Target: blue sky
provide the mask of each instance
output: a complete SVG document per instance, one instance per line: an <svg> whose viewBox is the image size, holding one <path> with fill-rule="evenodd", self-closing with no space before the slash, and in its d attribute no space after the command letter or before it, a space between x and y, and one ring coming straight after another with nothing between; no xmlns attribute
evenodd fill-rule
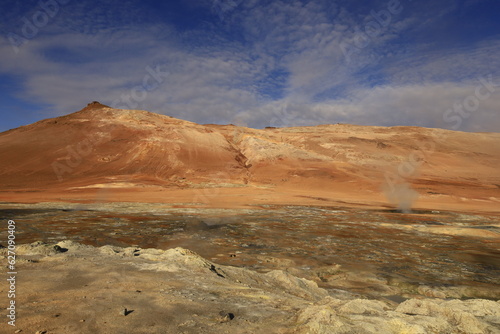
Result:
<svg viewBox="0 0 500 334"><path fill-rule="evenodd" d="M252 127L312 125L330 123L349 123L367 125L413 125L465 131L500 131L500 2L496 0L385 1L329 0L298 1L243 0L123 1L27 0L0 2L0 131L76 111L94 100L116 107L147 110L200 123L238 124Z"/></svg>

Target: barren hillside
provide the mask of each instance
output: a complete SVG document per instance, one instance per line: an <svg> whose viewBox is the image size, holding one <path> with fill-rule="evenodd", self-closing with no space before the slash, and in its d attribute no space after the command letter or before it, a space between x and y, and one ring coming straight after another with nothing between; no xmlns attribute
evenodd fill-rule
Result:
<svg viewBox="0 0 500 334"><path fill-rule="evenodd" d="M302 203L342 202L373 205L399 205L401 201L410 201L409 205L432 207L448 207L459 206L469 209L496 211L500 201L500 133L469 133L414 127L376 127L341 124L306 127L253 129L231 125L202 125L144 111L113 109L98 103L92 103L80 111L64 116L46 120L0 133L0 181L2 185L2 201L74 200L75 198L93 200L96 192L106 190L106 200L112 200L199 203L211 205L246 204L267 202Z"/></svg>

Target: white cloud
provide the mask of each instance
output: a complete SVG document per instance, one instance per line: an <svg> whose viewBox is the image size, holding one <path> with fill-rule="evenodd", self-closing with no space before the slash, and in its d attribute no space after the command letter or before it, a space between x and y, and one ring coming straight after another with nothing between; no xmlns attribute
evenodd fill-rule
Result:
<svg viewBox="0 0 500 334"><path fill-rule="evenodd" d="M450 128L450 124L443 120L443 112L474 92L478 77L492 74L500 82L498 54L500 50L500 42L493 40L470 48L417 55L414 51L418 46L397 47L390 44L416 21L413 16L394 17L390 26L354 55L351 62L347 62L340 46L343 41L352 42L355 30L370 20L369 11L358 21L341 7L333 7L329 13L319 2L273 1L264 6L243 2L231 16L231 21L243 34L245 40L231 40L211 30L180 32L168 25L130 25L106 27L106 11L100 10L75 16L77 22L85 22L90 15L96 15L100 24L96 33L61 31L52 26L23 46L16 55L7 41L0 42L0 71L23 79L25 90L19 94L22 98L54 106L46 115L59 115L80 109L93 99L111 104L125 94L130 94L133 88L142 85L147 69L161 64L161 71L168 71L158 88L149 92L143 101L134 100L140 108L198 122L238 123L256 127L306 125L341 122L380 125L413 125ZM481 103L479 109L461 122L459 129L470 131L499 131L498 113L499 97L497 92ZM367 75L379 76L384 79L372 85L367 82ZM77 56L67 59L57 49L70 52ZM275 94L268 91L275 86L283 86L282 91ZM286 74L285 79L276 77L276 70Z"/></svg>
<svg viewBox="0 0 500 334"><path fill-rule="evenodd" d="M175 39L158 43L148 32L131 30L117 39L112 33L95 36L76 34L69 34L54 36L41 36L24 45L18 55L14 54L7 42L1 43L1 70L24 78L26 91L24 96L37 101L54 105L56 114L62 114L79 109L92 100L99 100L104 103L110 103L124 94L130 94L130 90L135 86L142 85L144 76L148 74L146 68L160 64L162 72L169 72L157 89L150 92L144 101L137 100L138 108L167 113L201 122L210 118L219 121L226 119L228 110L233 111L245 105L251 105L257 101L252 91L245 87L259 73L255 65L250 63L244 53L233 50L210 52L187 52L179 47ZM101 58L77 64L54 60L43 55L46 50L61 45L85 58L86 54L100 54L99 47L106 43L110 44Z"/></svg>
<svg viewBox="0 0 500 334"><path fill-rule="evenodd" d="M483 132L497 132L500 128L500 119L498 109L500 102L500 84L496 87L494 92L487 98L479 101L477 108L470 112L464 110L466 117L455 111L455 103L463 105L466 98L475 96L477 87L481 85L480 82L471 82L466 85L459 86L454 83L446 83L423 85L394 86L385 86L372 89L363 89L356 92L351 99L345 99L331 100L319 103L300 104L284 100L279 102L274 102L261 107L257 110L245 113L243 117L248 124L256 123L260 126L288 126L311 125L330 123L351 123L363 125L375 125L390 126L405 125L443 128L453 130ZM481 94L487 94L486 88L482 88ZM445 116L448 111L448 117Z"/></svg>
<svg viewBox="0 0 500 334"><path fill-rule="evenodd" d="M458 49L445 50L438 52L428 52L424 54L420 54L416 53L415 49L412 50L415 54L410 57L404 57L394 62L384 64L386 73L390 76L393 83L402 84L441 82L445 81L458 83L466 81L490 74L496 76L500 76L500 58L497 56L500 52L500 40L489 40L484 41L473 47Z"/></svg>

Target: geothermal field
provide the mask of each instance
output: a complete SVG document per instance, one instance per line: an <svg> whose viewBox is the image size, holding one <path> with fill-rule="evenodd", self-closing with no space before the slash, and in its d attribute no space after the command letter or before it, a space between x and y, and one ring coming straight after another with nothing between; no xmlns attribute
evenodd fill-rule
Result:
<svg viewBox="0 0 500 334"><path fill-rule="evenodd" d="M472 133L416 127L382 127L335 124L301 127L255 129L234 125L198 124L145 111L116 109L94 102L77 112L0 133L0 211L3 219L0 240L4 276L0 293L5 296L15 288L15 306L2 296L3 315L2 333L438 333L500 333L500 133Z"/></svg>

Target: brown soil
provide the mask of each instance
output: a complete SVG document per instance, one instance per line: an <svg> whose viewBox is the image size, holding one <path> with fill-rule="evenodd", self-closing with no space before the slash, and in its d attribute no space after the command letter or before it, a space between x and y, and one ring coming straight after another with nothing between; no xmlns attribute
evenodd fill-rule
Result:
<svg viewBox="0 0 500 334"><path fill-rule="evenodd" d="M494 212L500 212L500 133L468 133L413 127L373 127L342 124L292 128L252 129L230 125L201 125L143 111L117 110L98 104L92 104L78 112L0 133L0 181L2 185L0 200L7 202L29 202L52 201L88 202L111 201L178 203L182 205L200 204L209 207L243 207L254 204L336 205L379 208L406 205L418 209Z"/></svg>

